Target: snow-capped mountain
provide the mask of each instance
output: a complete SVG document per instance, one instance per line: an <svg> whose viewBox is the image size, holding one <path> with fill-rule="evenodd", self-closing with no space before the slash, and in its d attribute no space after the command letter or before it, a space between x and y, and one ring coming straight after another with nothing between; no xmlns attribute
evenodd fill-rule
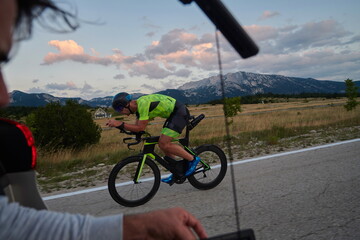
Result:
<svg viewBox="0 0 360 240"><path fill-rule="evenodd" d="M322 81L311 78L305 78L289 77L278 75L272 75L243 72L237 72L235 73L229 73L223 76L224 80L225 93L226 97L230 97L252 95L259 93L289 94L312 93L344 93L346 88L344 81L340 82L330 81ZM196 104L205 103L222 97L220 76L215 76L196 81L187 83L176 89L169 89L157 92L171 96L182 102L189 104ZM110 96L88 100L84 100L80 98L65 98L55 97L49 94L42 93L34 94L29 94L14 90L11 94L11 106L43 106L50 102L58 102L64 105L67 100L71 99L83 104L93 107L107 107L111 106L112 97ZM141 96L141 93L134 93L134 98ZM360 81L356 81L356 85L360 87Z"/></svg>

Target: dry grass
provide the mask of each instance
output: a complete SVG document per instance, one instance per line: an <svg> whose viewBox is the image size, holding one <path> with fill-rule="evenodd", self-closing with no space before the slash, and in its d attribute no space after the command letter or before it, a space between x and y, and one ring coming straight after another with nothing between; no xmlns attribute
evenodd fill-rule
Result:
<svg viewBox="0 0 360 240"><path fill-rule="evenodd" d="M360 126L360 107L353 111L347 112L343 106L347 99L332 99L328 100L316 99L299 99L288 102L284 102L269 104L256 104L242 105L242 113L232 119L233 122L230 126L231 135L235 136L240 134L270 130L275 127L286 129L307 129L338 125L347 126ZM55 152L44 152L39 148L38 171L43 174L55 174L59 171L69 171L75 168L90 167L100 163L111 164L115 163L125 156L137 153L141 146L138 146L136 152L129 152L122 140L125 136L116 129L111 129L106 127L107 119L95 120L95 122L104 128L100 142L81 151L64 150ZM196 115L203 113L207 116L191 133L192 143L199 144L205 142L221 142L225 134L224 118L222 115L222 105L199 105L189 107L191 114ZM147 129L152 135L157 135L162 127L163 119L155 119ZM124 121L129 122L135 121L133 116L131 117L124 117Z"/></svg>

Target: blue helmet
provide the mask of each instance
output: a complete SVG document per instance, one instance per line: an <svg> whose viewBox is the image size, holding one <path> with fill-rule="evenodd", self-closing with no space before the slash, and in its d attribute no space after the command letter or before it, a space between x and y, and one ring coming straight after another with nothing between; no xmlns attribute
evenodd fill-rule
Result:
<svg viewBox="0 0 360 240"><path fill-rule="evenodd" d="M113 97L112 104L112 106L115 111L119 112L123 111L121 110L126 107L132 99L132 95L125 92L121 92L117 94Z"/></svg>

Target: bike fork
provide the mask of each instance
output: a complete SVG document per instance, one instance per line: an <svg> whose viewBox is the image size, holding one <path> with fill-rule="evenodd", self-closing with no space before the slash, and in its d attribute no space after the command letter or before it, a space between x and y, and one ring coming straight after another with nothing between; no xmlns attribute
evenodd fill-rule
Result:
<svg viewBox="0 0 360 240"><path fill-rule="evenodd" d="M139 181L143 168L144 165L146 160L147 155L144 154L142 160L140 161L136 170L136 172L134 176L134 179L133 180L135 184L139 183Z"/></svg>

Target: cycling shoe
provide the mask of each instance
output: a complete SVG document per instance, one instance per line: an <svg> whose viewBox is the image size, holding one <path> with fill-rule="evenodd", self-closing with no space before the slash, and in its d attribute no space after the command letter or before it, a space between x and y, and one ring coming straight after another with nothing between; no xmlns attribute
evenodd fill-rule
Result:
<svg viewBox="0 0 360 240"><path fill-rule="evenodd" d="M189 162L188 165L188 169L185 174L186 177L189 176L195 172L197 164L199 163L201 159L199 158L201 157L196 156L194 160Z"/></svg>
<svg viewBox="0 0 360 240"><path fill-rule="evenodd" d="M169 177L162 179L160 180L165 183L169 183L170 184L173 180L173 175L172 173Z"/></svg>

